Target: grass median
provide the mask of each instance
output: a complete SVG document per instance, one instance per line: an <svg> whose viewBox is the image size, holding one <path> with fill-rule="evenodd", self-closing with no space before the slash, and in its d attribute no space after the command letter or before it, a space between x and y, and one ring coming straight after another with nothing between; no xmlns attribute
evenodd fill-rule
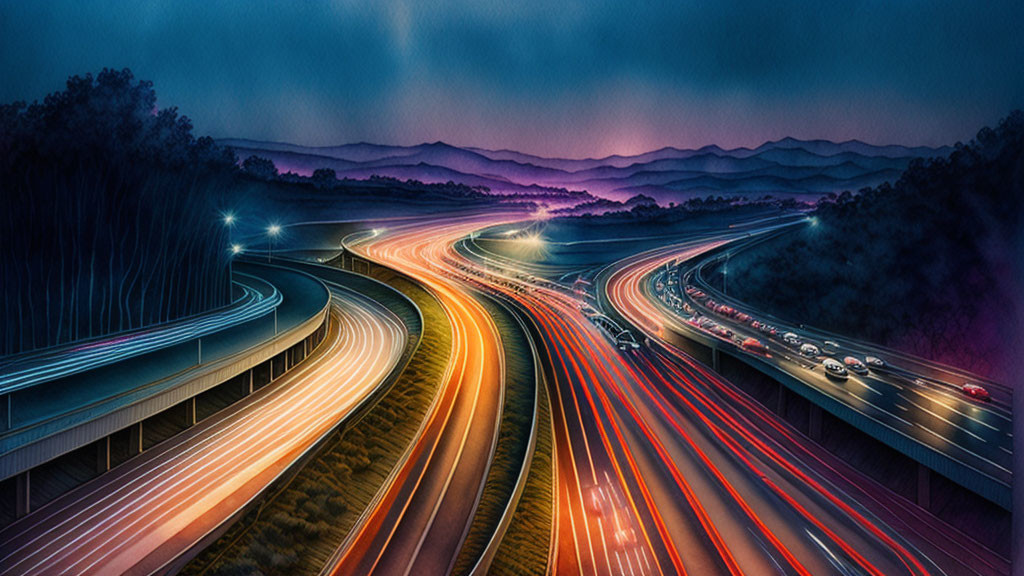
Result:
<svg viewBox="0 0 1024 576"><path fill-rule="evenodd" d="M488 574L496 576L515 575L538 575L547 573L553 517L553 442L550 418L550 405L544 386L539 386L538 415L539 421L535 451L528 474L525 487L508 528L491 564Z"/></svg>

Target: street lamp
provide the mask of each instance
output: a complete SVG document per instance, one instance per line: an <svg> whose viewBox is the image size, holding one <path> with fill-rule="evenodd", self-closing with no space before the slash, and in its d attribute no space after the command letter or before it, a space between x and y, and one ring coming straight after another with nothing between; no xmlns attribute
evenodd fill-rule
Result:
<svg viewBox="0 0 1024 576"><path fill-rule="evenodd" d="M223 213L223 222L228 230L228 243L231 248L231 256L237 254L241 251L241 247L232 243L232 234L233 226L236 220L235 215L231 212ZM233 276L233 257L229 257L229 298L231 297Z"/></svg>
<svg viewBox="0 0 1024 576"><path fill-rule="evenodd" d="M281 232L281 227L276 224L272 224L267 228L268 244L268 263L271 261L272 255L273 242Z"/></svg>

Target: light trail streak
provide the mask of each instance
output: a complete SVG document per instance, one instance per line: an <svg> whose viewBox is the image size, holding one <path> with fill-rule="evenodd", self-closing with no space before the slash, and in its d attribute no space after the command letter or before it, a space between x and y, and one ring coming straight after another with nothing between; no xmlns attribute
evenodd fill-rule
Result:
<svg viewBox="0 0 1024 576"><path fill-rule="evenodd" d="M152 327L124 334L118 334L84 344L78 344L43 350L7 358L0 367L0 393L26 388L38 383L53 380L114 363L211 334L268 314L282 302L282 294L272 285L268 295L243 283L238 283L244 293L226 309L160 326ZM255 281L259 279L243 274L235 274Z"/></svg>

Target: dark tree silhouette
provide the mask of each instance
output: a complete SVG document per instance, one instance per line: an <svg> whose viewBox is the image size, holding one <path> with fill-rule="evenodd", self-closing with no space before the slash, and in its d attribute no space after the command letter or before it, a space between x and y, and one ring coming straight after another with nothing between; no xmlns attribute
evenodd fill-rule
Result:
<svg viewBox="0 0 1024 576"><path fill-rule="evenodd" d="M278 171L272 160L255 155L251 155L242 162L242 169L248 174L260 179L269 180L275 179L278 175Z"/></svg>
<svg viewBox="0 0 1024 576"><path fill-rule="evenodd" d="M0 195L4 203L0 241L0 296L4 320L0 354L10 354L169 321L226 304L230 298L225 234L214 205L236 172L234 155L207 138L194 138L190 121L174 108L159 109L151 82L137 81L129 70L104 70L97 75L73 76L63 90L27 107L23 102L0 106Z"/></svg>
<svg viewBox="0 0 1024 576"><path fill-rule="evenodd" d="M316 187L322 189L328 189L337 185L337 179L335 170L328 168L319 168L314 171L311 177L311 180Z"/></svg>

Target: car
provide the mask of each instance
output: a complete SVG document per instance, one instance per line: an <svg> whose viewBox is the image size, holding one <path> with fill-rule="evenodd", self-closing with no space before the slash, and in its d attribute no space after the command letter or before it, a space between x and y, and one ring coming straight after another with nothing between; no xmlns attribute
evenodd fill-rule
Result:
<svg viewBox="0 0 1024 576"><path fill-rule="evenodd" d="M709 330L717 336L724 338L731 338L733 334L732 330L731 330L720 325L716 325Z"/></svg>
<svg viewBox="0 0 1024 576"><path fill-rule="evenodd" d="M742 323L746 323L751 320L750 316L744 313L737 313L735 317L737 321Z"/></svg>
<svg viewBox="0 0 1024 576"><path fill-rule="evenodd" d="M875 369L881 369L887 366L885 362L881 359L877 357L873 356L865 356L865 362L870 368Z"/></svg>
<svg viewBox="0 0 1024 576"><path fill-rule="evenodd" d="M757 339L752 337L748 337L741 342L741 347L748 352L764 355L768 355L768 348L762 342Z"/></svg>
<svg viewBox="0 0 1024 576"><path fill-rule="evenodd" d="M844 380L848 379L848 372L845 366L841 363L833 358L826 358L821 362L827 376L835 379Z"/></svg>
<svg viewBox="0 0 1024 576"><path fill-rule="evenodd" d="M750 327L753 329L760 329L761 325L762 325L759 321L755 320L750 323Z"/></svg>
<svg viewBox="0 0 1024 576"><path fill-rule="evenodd" d="M782 337L783 342L792 346L800 346L802 342L801 338L797 334L793 332L785 332Z"/></svg>
<svg viewBox="0 0 1024 576"><path fill-rule="evenodd" d="M978 400L989 401L991 400L989 392L986 389L979 385L971 383L965 383L961 386L961 390L965 395Z"/></svg>
<svg viewBox="0 0 1024 576"><path fill-rule="evenodd" d="M868 374L868 369L866 365L858 359L852 356L848 356L843 359L844 366L849 370L857 374Z"/></svg>
<svg viewBox="0 0 1024 576"><path fill-rule="evenodd" d="M831 356L836 354L840 348L839 344L835 342L830 340L825 340L821 349L823 354Z"/></svg>
<svg viewBox="0 0 1024 576"><path fill-rule="evenodd" d="M810 357L818 356L821 353L817 346L809 343L806 343L800 346L800 353L805 356Z"/></svg>

